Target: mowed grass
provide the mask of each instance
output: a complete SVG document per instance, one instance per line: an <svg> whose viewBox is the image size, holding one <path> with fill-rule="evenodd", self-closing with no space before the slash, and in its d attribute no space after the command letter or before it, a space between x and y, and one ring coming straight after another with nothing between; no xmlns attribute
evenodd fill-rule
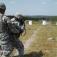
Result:
<svg viewBox="0 0 57 57"><path fill-rule="evenodd" d="M43 57L57 57L57 26L55 25L49 25L51 24L44 26L43 27L40 23L36 22L35 23L34 22L32 26L28 26L30 25L26 24L26 29L27 31L25 36L21 36L21 38L20 38L24 44L29 38L30 38L33 33L33 31L34 31L38 28L39 28L40 25L41 27L41 28L38 32L35 38L35 41L32 43L31 44L29 48L25 51L28 55L29 54L32 52L39 52L41 50L43 53L44 54ZM29 43L28 42L28 44L29 44Z"/></svg>
<svg viewBox="0 0 57 57"><path fill-rule="evenodd" d="M25 41L28 40L32 35L35 30L37 30L37 29L40 25L40 23L38 22L33 22L32 26L31 24L30 26L29 23L26 23L26 34L24 36L24 32L21 36L20 39L23 43L27 42Z"/></svg>

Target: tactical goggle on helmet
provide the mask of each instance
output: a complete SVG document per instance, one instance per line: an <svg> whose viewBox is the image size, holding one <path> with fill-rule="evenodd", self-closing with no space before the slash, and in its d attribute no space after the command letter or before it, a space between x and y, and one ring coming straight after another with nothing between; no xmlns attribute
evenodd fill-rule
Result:
<svg viewBox="0 0 57 57"><path fill-rule="evenodd" d="M6 9L6 7L4 3L0 3L0 13L4 14L4 13Z"/></svg>

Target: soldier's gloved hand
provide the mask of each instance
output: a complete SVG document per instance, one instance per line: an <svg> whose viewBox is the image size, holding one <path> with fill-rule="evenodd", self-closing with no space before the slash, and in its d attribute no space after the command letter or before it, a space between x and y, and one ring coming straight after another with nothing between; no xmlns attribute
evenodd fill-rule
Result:
<svg viewBox="0 0 57 57"><path fill-rule="evenodd" d="M11 21L12 24L18 26L19 28L19 22L14 19L16 18L12 18Z"/></svg>
<svg viewBox="0 0 57 57"><path fill-rule="evenodd" d="M6 16L3 17L3 22L10 23L11 23L10 19Z"/></svg>

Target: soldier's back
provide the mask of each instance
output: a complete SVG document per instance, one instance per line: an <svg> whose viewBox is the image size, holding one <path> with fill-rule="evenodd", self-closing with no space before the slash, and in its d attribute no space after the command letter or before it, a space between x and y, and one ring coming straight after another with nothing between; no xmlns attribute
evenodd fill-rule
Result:
<svg viewBox="0 0 57 57"><path fill-rule="evenodd" d="M5 51L4 55L7 55L10 51L12 48L11 42L10 41L10 37L8 36L10 36L8 32L8 29L6 21L5 22L6 18L5 20L3 18L1 22L0 23L0 27L1 25L0 30L0 44L3 51Z"/></svg>

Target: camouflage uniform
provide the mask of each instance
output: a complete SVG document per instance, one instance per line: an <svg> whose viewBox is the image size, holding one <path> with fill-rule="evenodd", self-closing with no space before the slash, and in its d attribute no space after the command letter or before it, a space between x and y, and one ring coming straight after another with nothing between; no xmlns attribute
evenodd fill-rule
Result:
<svg viewBox="0 0 57 57"><path fill-rule="evenodd" d="M6 55L4 56L8 55L12 48L11 41L10 40L10 36L8 32L7 22L6 24L5 20L2 19L0 22L0 42L1 48L3 51L3 55Z"/></svg>
<svg viewBox="0 0 57 57"><path fill-rule="evenodd" d="M3 18L5 10L6 10L6 5L5 7L4 3L0 3L0 54L2 51L2 55L6 56L7 55L8 55L12 47L11 43L9 39L8 29L7 28L7 24L4 18Z"/></svg>
<svg viewBox="0 0 57 57"><path fill-rule="evenodd" d="M23 24L21 25L20 19L19 21L15 18L14 18L10 20L14 23L10 26L11 25L7 25L11 27L9 27L10 32L9 30L11 37L10 36L12 44L18 51L20 56L21 57L23 57L24 53L24 48L23 43L17 38L19 38L21 33L22 33L24 28Z"/></svg>
<svg viewBox="0 0 57 57"><path fill-rule="evenodd" d="M4 14L6 9L6 7L4 3L0 3L0 54L1 52L0 57L1 55L5 56L9 55L12 49L12 44L10 40L10 33L8 31L8 24L12 24L9 18L7 17L8 18L4 18Z"/></svg>
<svg viewBox="0 0 57 57"><path fill-rule="evenodd" d="M13 48L14 45L18 50L20 55L20 57L22 57L24 53L24 47L21 41L19 40L18 39L18 35L17 35L18 33L20 37L21 30L24 30L20 27L23 27L19 24L21 23L15 19L16 18L12 19L7 18L9 17L3 18L4 13L6 9L6 7L3 3L1 4L0 2L0 14L1 12L0 16L1 18L0 19L0 49L2 49L3 53L2 51L2 55L7 56L5 57L9 57L8 56L11 52ZM1 16L1 15L2 15L3 16ZM17 38L17 39L16 40L16 38ZM14 43L14 44L13 45L13 43Z"/></svg>
<svg viewBox="0 0 57 57"><path fill-rule="evenodd" d="M16 49L18 49L20 57L23 57L24 54L24 47L21 41L17 38L20 37L20 34L23 32L23 28L24 26L23 26L20 24L20 21L17 21L14 17L13 19L10 19L7 17L6 18L2 18L2 23L3 24L2 27L0 26L2 33L0 33L1 37L0 37L0 40L1 40L1 47L3 51L5 51L3 54L3 55L7 56L10 55L11 52L14 46ZM1 22L0 22L1 23ZM1 24L0 25L1 25Z"/></svg>

